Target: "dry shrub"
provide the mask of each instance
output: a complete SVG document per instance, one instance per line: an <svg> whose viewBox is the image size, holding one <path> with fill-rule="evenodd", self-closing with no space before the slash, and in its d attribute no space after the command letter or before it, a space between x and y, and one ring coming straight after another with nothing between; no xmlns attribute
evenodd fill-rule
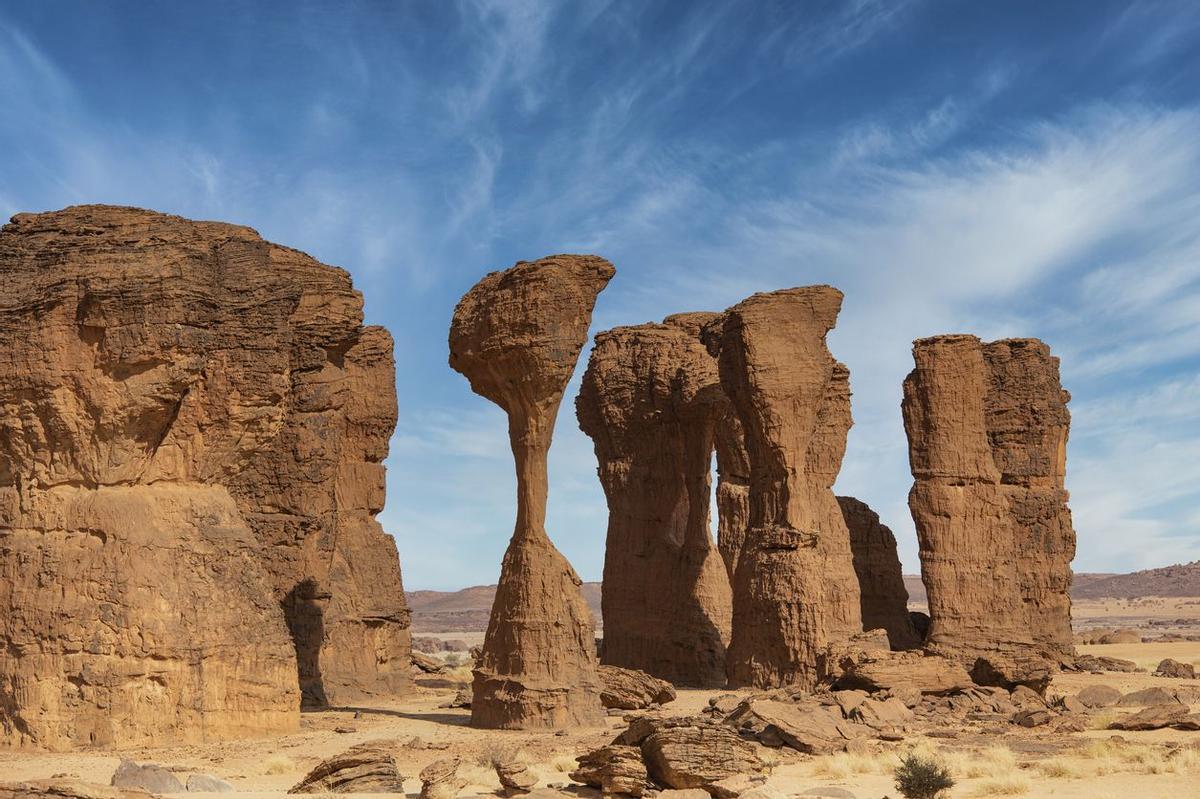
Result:
<svg viewBox="0 0 1200 799"><path fill-rule="evenodd" d="M551 766L557 771L563 773L568 773L578 768L578 763L575 757L571 755L560 754L555 756L551 761Z"/></svg>
<svg viewBox="0 0 1200 799"><path fill-rule="evenodd" d="M981 797L994 796L1011 796L1024 794L1030 791L1032 784L1028 777L1020 773L1011 773L1003 776L990 777L979 782L972 787L971 796Z"/></svg>
<svg viewBox="0 0 1200 799"><path fill-rule="evenodd" d="M295 764L289 757L280 754L276 754L268 757L264 760L263 765L264 774L271 775L278 775L288 773L295 770Z"/></svg>
<svg viewBox="0 0 1200 799"><path fill-rule="evenodd" d="M912 753L902 756L900 765L894 771L895 784L898 791L907 799L934 799L955 785L948 769L935 759L922 757Z"/></svg>
<svg viewBox="0 0 1200 799"><path fill-rule="evenodd" d="M1081 756L1091 767L1091 772L1098 776L1116 773L1167 774L1184 774L1200 771L1200 751L1193 748L1170 749L1159 746L1109 740L1092 741L1082 752Z"/></svg>
<svg viewBox="0 0 1200 799"><path fill-rule="evenodd" d="M812 772L814 776L836 779L845 779L855 775L868 774L884 774L894 763L894 756L887 754L862 754L839 753L815 759L812 763Z"/></svg>

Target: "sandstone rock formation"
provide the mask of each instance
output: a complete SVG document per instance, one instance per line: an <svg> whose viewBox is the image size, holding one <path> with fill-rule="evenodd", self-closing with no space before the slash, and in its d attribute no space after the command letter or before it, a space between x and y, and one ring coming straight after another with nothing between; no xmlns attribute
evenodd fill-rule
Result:
<svg viewBox="0 0 1200 799"><path fill-rule="evenodd" d="M576 758L578 765L569 775L572 780L601 790L604 795L619 794L640 797L645 793L649 777L638 746L614 744L594 750Z"/></svg>
<svg viewBox="0 0 1200 799"><path fill-rule="evenodd" d="M504 560L481 657L475 668L472 725L490 728L526 728L598 725L605 719L600 704L592 618L580 591L581 580L551 542L544 528L547 493L547 455L561 398L586 338L596 297L616 271L609 262L594 256L558 255L487 275L464 296L455 310L449 337L450 365L469 379L472 389L502 407L508 414L510 440L516 465L518 498L515 530Z"/></svg>
<svg viewBox="0 0 1200 799"><path fill-rule="evenodd" d="M1060 387L1058 363L1044 343L1033 339L1013 339L984 344L972 335L945 335L914 342L915 370L905 379L903 409L914 482L909 501L918 532L924 582L928 593L931 622L927 645L934 652L960 659L978 682L992 684L1045 683L1050 669L1072 657L1069 589L1075 541L1063 483L1069 416L1066 405L1070 395Z"/></svg>
<svg viewBox="0 0 1200 799"><path fill-rule="evenodd" d="M408 685L408 624L394 543L373 518L384 503L383 465L396 411L390 337L383 329L362 327L362 300L345 272L263 240L251 229L125 208L86 206L38 215L19 215L0 232L0 351L0 630L0 743L55 747L197 740L291 729L298 725L297 667L306 699L339 702L402 690Z"/></svg>
<svg viewBox="0 0 1200 799"><path fill-rule="evenodd" d="M630 710L647 708L652 705L663 705L675 700L677 695L675 689L670 683L652 676L642 671L607 665L601 665L598 670L602 683L601 702L604 707Z"/></svg>
<svg viewBox="0 0 1200 799"><path fill-rule="evenodd" d="M852 497L838 496L837 500L850 535L853 563L860 589L860 605L864 630L886 629L891 648L897 650L917 648L921 642L913 625L907 608L908 596L904 583L895 539L890 529L881 523L878 515L865 503Z"/></svg>
<svg viewBox="0 0 1200 799"><path fill-rule="evenodd" d="M0 783L0 799L152 799L155 795L139 789L127 789L89 784L73 779L61 779L55 779L16 783L8 782Z"/></svg>
<svg viewBox="0 0 1200 799"><path fill-rule="evenodd" d="M744 432L735 410L730 406L717 423L715 437L716 460L718 475L716 502L718 517L717 534L718 548L725 562L728 578L732 584L749 524L749 495L750 473L749 457L745 447Z"/></svg>
<svg viewBox="0 0 1200 799"><path fill-rule="evenodd" d="M726 662L730 686L814 685L824 674L820 657L827 644L862 632L860 601L848 531L831 488L839 470L851 421L848 370L831 356L824 341L840 310L842 294L829 286L814 286L753 295L707 326L703 334L711 352L719 356L720 379L742 426L750 465L749 516L733 582L733 632Z"/></svg>
<svg viewBox="0 0 1200 799"><path fill-rule="evenodd" d="M424 767L418 776L422 784L420 795L420 799L455 799L468 784L468 780L460 775L461 759L457 755L436 760Z"/></svg>
<svg viewBox="0 0 1200 799"><path fill-rule="evenodd" d="M700 329L717 314L693 313L668 317L663 323L617 328L598 334L576 403L579 425L593 440L609 511L602 595L604 630L601 659L605 663L644 671L679 685L719 686L725 683L725 653L730 633L731 601L728 575L712 539L709 523L711 496L710 473L717 425L729 407L720 385L716 362L699 340Z"/></svg>
<svg viewBox="0 0 1200 799"><path fill-rule="evenodd" d="M403 775L399 772L387 741L368 741L353 747L318 764L296 785L289 790L289 794L331 793L336 794L365 793L403 793Z"/></svg>

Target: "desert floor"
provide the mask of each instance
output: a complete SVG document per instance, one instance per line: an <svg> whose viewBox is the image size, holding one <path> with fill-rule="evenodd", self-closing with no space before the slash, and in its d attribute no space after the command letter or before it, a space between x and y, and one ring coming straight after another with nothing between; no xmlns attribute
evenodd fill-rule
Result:
<svg viewBox="0 0 1200 799"><path fill-rule="evenodd" d="M1083 799L1181 799L1200 796L1200 732L1162 731L1114 734L1101 728L1078 734L1051 734L1007 725L990 735L965 730L953 739L915 735L900 743L880 743L872 755L809 757L785 748L760 750L772 767L768 784L792 796L820 787L839 787L860 799L898 796L890 775L899 754L913 749L940 754L959 781L949 797L993 796L1076 797ZM209 773L230 781L244 797L280 797L320 760L363 741L394 738L396 756L411 797L421 789L416 776L427 763L454 753L462 757L472 784L462 795L494 795L499 786L489 764L494 755L514 753L534 766L544 786L567 787L575 755L608 742L624 725L620 718L610 718L610 729L573 730L565 734L473 730L467 726L470 711L438 708L454 694L453 682L470 678L461 666L441 686L428 677L416 696L402 703L304 713L299 733L275 738L125 751L119 754L140 762L153 761L178 772L181 780L191 772ZM99 751L73 754L0 753L0 781L68 776L106 785L119 760L116 753ZM1123 657L1151 667L1165 656L1200 665L1200 641L1080 647L1081 651ZM1050 688L1051 695L1071 694L1090 684L1107 683L1125 692L1149 686L1200 686L1200 681L1169 680L1144 673L1095 675L1061 674ZM681 714L698 711L716 691L687 690L669 707ZM1093 716L1094 726L1106 725L1117 711L1101 711ZM596 793L577 787L570 791L589 797Z"/></svg>

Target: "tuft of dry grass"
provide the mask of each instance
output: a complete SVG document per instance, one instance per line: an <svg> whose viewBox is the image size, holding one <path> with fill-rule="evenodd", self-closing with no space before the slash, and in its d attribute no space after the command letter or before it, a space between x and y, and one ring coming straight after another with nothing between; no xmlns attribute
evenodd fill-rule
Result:
<svg viewBox="0 0 1200 799"><path fill-rule="evenodd" d="M264 774L271 775L278 775L288 773L295 770L295 764L289 757L280 754L276 754L268 757L264 760L263 765Z"/></svg>
<svg viewBox="0 0 1200 799"><path fill-rule="evenodd" d="M894 767L895 755L890 753L866 754L837 753L829 756L817 758L812 762L811 771L813 776L835 779L846 779L855 775L870 774L887 774Z"/></svg>
<svg viewBox="0 0 1200 799"><path fill-rule="evenodd" d="M1013 796L1028 793L1032 787L1032 781L1022 773L1011 773L1006 775L989 777L972 786L970 795L976 797L1003 796Z"/></svg>
<svg viewBox="0 0 1200 799"><path fill-rule="evenodd" d="M575 757L571 755L561 754L555 756L551 761L550 765L557 771L563 773L568 773L575 770L579 765Z"/></svg>

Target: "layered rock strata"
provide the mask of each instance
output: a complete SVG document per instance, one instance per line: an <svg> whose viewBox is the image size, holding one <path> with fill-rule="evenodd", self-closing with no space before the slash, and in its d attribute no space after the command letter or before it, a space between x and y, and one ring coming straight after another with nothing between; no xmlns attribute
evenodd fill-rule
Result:
<svg viewBox="0 0 1200 799"><path fill-rule="evenodd" d="M918 648L921 641L913 625L907 608L908 596L904 583L895 538L890 529L881 523L878 515L865 503L852 497L838 496L837 500L850 535L853 563L860 589L860 605L864 630L886 629L891 649L898 650Z"/></svg>
<svg viewBox="0 0 1200 799"><path fill-rule="evenodd" d="M824 675L823 655L829 643L848 639L862 630L858 582L853 566L849 534L831 488L840 466L851 421L848 370L830 355L824 336L834 326L843 295L829 286L812 286L755 295L733 307L705 328L704 336L711 352L718 356L721 383L741 423L750 466L747 530L733 581L733 631L726 662L730 686L770 687L791 684L812 688Z"/></svg>
<svg viewBox="0 0 1200 799"><path fill-rule="evenodd" d="M930 651L959 659L979 682L1044 684L1052 668L1072 656L1069 589L1075 541L1064 483L1069 394L1060 387L1058 362L1044 343L1030 338L985 343L970 335L945 335L916 341L913 348L916 369L905 379L903 409L914 482L909 501L919 538L923 577L929 595L930 623L927 645Z"/></svg>
<svg viewBox="0 0 1200 799"><path fill-rule="evenodd" d="M85 206L47 214L19 215L0 232L0 269L6 291L0 301L0 453L0 741L13 746L125 745L200 740L294 729L298 722L297 668L306 699L341 703L374 694L400 692L408 685L408 623L394 543L373 518L384 503L383 461L396 413L390 336L380 328L362 327L362 300L345 272L264 240L251 229L125 208Z"/></svg>
<svg viewBox="0 0 1200 799"><path fill-rule="evenodd" d="M731 598L726 568L713 542L710 528L711 470L716 428L729 406L719 383L716 362L699 341L700 328L717 315L695 312L668 317L663 323L618 328L598 334L576 403L579 425L593 440L609 511L602 598L605 627L601 658L603 663L641 670L676 684L710 687L725 683L725 650L730 636Z"/></svg>
<svg viewBox="0 0 1200 799"><path fill-rule="evenodd" d="M580 579L551 542L545 530L548 451L561 399L586 338L596 297L616 272L609 262L594 256L562 255L520 263L505 271L488 274L462 298L455 310L449 336L450 366L467 377L473 390L506 410L517 477L517 516L514 533L504 558L483 648L474 670L472 725L487 728L545 728L602 724L604 717L600 702L601 683L597 674L593 620L580 590Z"/></svg>

